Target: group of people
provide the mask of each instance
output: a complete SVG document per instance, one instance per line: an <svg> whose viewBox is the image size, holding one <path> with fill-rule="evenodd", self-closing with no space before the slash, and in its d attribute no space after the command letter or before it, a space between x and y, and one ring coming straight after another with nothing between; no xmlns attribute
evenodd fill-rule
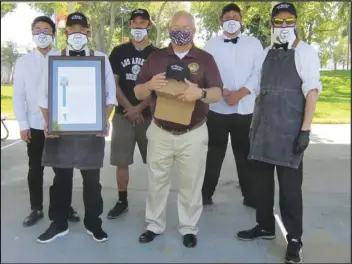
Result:
<svg viewBox="0 0 352 264"><path fill-rule="evenodd" d="M129 167L133 162L134 150L137 142L144 164L147 164L148 186L145 219L148 224L138 241L146 244L165 231L166 225L166 207L170 184L170 169L173 164L178 164L180 181L178 195L179 230L185 247L195 247L197 243L197 224L204 206L211 206L230 136L244 205L255 208L257 225L251 229L238 232L237 237L242 240L275 239L274 198L274 171L276 167L280 190L280 211L287 234L286 262L301 263L302 235L302 204L303 154L309 143L310 128L318 95L322 88L320 80L320 64L318 54L311 46L297 38L296 31L297 14L294 5L284 2L274 5L271 16L273 44L264 49L258 39L241 33L243 20L241 9L234 3L225 5L218 20L223 29L223 34L209 40L202 51L193 44L196 28L194 17L186 11L177 11L172 18L168 29L171 42L168 47L160 49L151 44L147 33L153 24L148 11L143 9L134 10L128 23L131 33L130 41L115 47L108 58L105 54L88 48L90 33L88 21L84 14L76 12L67 17L65 32L67 39L67 48L61 51L53 51L52 44L56 29L54 22L47 16L37 17L32 24L32 33L37 49L17 61L14 74L14 111L20 127L21 139L26 141L29 160L28 184L30 196L31 214L24 219L23 226L31 226L43 217L43 167L52 167L55 174L53 184L50 188L49 216L52 225L36 240L41 243L47 243L69 232L68 221L77 222L81 219L71 205L73 169L80 169L83 179L83 197L85 209L84 224L88 233L98 242L106 241L109 237L102 229L103 200L101 195L100 170L103 166L105 143L104 136L109 133L110 126L108 120L115 106L115 111L112 122L112 131L110 164L116 167L116 178L118 190L117 204L107 214L107 219L115 219L128 210L128 197ZM53 136L48 134L48 56L105 56L106 134L88 135ZM189 126L159 119L154 116L159 96L157 92L165 86L170 78L176 75L187 85L185 91L176 95L179 100L195 103ZM180 73L172 73L172 69L188 69L188 74Z"/></svg>

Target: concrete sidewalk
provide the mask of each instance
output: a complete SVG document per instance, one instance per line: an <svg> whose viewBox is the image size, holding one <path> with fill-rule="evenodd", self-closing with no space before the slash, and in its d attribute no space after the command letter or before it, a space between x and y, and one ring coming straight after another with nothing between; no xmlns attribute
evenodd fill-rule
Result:
<svg viewBox="0 0 352 264"><path fill-rule="evenodd" d="M72 263L85 262L103 263L112 262L132 262L159 263L163 262L232 263L238 262L247 263L282 263L286 246L279 219L276 240L244 242L235 239L236 231L255 225L255 211L243 206L240 191L237 187L237 178L233 156L229 147L224 163L219 184L214 199L215 205L204 210L199 223L200 230L197 248L189 249L184 247L179 233L176 202L178 182L177 171L174 167L172 173L172 182L167 211L167 231L150 244L138 244L138 238L145 226L144 221L145 201L147 193L147 178L146 171L137 149L135 153L135 163L131 168L131 178L129 188L129 212L117 220L106 220L106 214L115 204L117 195L115 179L115 168L109 165L110 142L107 142L105 164L101 174L104 201L103 226L109 237L109 241L101 244L94 242L85 232L83 223L70 224L70 234L47 245L38 244L35 239L50 225L47 217L48 201L48 190L53 178L51 169L45 168L44 193L45 218L35 226L28 228L22 228L22 221L29 211L28 190L26 177L27 169L26 145L18 140L18 130L16 123L8 121L11 134L8 140L1 143L1 243L1 262L68 262ZM303 185L304 197L304 262L351 263L350 247L350 205L350 125L314 125L312 133L312 143L305 154L305 176ZM82 182L79 172L75 171L73 204L83 218L84 210L82 196ZM276 197L276 208L278 208L278 191Z"/></svg>

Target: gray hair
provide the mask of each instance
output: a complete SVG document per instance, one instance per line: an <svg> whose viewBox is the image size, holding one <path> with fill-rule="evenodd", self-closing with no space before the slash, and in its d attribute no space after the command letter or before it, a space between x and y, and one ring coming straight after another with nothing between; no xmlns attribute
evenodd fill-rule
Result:
<svg viewBox="0 0 352 264"><path fill-rule="evenodd" d="M188 16L190 18L193 28L196 29L196 25L195 20L193 16L193 15L186 11L182 10L181 11L177 11L176 14L175 12L171 20L170 21L169 27L170 26L171 26L175 19L181 16Z"/></svg>

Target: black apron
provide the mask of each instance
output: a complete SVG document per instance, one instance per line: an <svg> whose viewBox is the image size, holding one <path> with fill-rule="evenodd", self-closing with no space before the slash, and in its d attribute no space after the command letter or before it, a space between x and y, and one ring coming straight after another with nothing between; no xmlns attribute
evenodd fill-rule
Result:
<svg viewBox="0 0 352 264"><path fill-rule="evenodd" d="M301 88L302 82L296 70L295 57L295 51L293 47L291 50L270 49L263 64L262 68L260 88L260 95L255 99L255 105L250 132L250 149L248 158L276 165L298 168L303 158L303 153L299 154L293 153L294 142L300 132L303 121L305 106L305 98ZM294 47L297 45L298 41L296 41Z"/></svg>
<svg viewBox="0 0 352 264"><path fill-rule="evenodd" d="M103 167L105 143L105 137L98 137L95 135L64 135L57 138L46 138L45 143L42 160L42 165L45 166L59 168L75 168L84 170L93 169L99 169ZM66 56L66 50L63 50L61 56ZM90 50L90 56L94 56L94 51Z"/></svg>

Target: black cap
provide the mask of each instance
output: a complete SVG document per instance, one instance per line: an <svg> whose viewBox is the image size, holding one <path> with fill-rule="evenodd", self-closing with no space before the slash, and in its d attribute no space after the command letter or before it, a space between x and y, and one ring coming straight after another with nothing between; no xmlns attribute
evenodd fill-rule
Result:
<svg viewBox="0 0 352 264"><path fill-rule="evenodd" d="M221 17L228 12L233 11L237 12L241 14L241 10L239 6L233 3L231 3L223 7L221 14Z"/></svg>
<svg viewBox="0 0 352 264"><path fill-rule="evenodd" d="M166 79L174 79L178 81L184 81L185 78L189 80L190 78L190 71L188 67L181 63L172 63L167 66L166 75Z"/></svg>
<svg viewBox="0 0 352 264"><path fill-rule="evenodd" d="M287 2L283 2L274 6L272 12L272 18L281 12L288 12L297 17L297 12L295 6L292 4Z"/></svg>
<svg viewBox="0 0 352 264"><path fill-rule="evenodd" d="M150 16L147 10L143 9L138 9L134 10L131 14L131 16L130 20L134 20L133 19L140 16L141 17L146 20L149 20L150 22Z"/></svg>
<svg viewBox="0 0 352 264"><path fill-rule="evenodd" d="M89 26L87 18L85 15L79 12L75 12L69 15L68 16L66 20L66 26L80 25L86 28L89 28Z"/></svg>

